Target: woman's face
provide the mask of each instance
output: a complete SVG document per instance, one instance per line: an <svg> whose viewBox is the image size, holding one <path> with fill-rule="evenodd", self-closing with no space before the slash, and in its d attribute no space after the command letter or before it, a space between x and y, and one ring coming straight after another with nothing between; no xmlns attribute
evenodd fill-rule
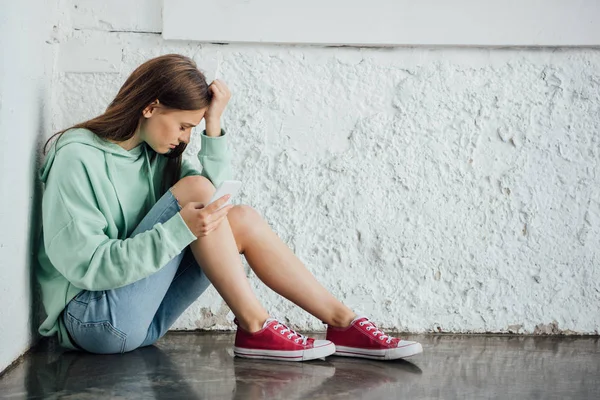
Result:
<svg viewBox="0 0 600 400"><path fill-rule="evenodd" d="M165 108L155 102L148 106L143 112L143 116L140 128L140 139L144 141L158 153L165 154L182 142L189 143L191 135L192 128L201 122L208 107L197 110L180 110Z"/></svg>

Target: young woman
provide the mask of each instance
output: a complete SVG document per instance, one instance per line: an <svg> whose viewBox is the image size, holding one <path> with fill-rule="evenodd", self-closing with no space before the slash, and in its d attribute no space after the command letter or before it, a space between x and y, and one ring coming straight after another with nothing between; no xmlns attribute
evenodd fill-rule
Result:
<svg viewBox="0 0 600 400"><path fill-rule="evenodd" d="M224 82L216 80L209 85L193 61L185 56L170 54L148 60L134 71L102 115L57 133L39 176L45 185L43 200L43 222L37 276L42 289L47 318L40 327L40 333L46 337L57 333L61 346L96 353L121 353L155 343L211 283L234 313L237 329L234 354L241 357L300 361L334 355L387 359L407 357L422 352L421 344L384 335L367 317L359 317L322 287L254 209L244 205L218 208L227 201L227 196L205 207L221 182L232 178L227 134L221 128L220 119L232 94ZM244 255L256 275L271 288L328 324L327 340L315 340L295 332L269 315L252 292L239 258L240 253ZM181 157L193 130L204 118L206 127L201 135L201 149L197 157L204 168L200 171Z"/></svg>

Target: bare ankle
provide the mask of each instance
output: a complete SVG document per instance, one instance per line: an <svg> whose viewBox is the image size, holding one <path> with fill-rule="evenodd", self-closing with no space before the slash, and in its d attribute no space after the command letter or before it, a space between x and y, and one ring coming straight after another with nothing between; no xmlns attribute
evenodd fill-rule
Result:
<svg viewBox="0 0 600 400"><path fill-rule="evenodd" d="M263 327L265 321L267 320L268 316L267 317L255 318L248 318L238 317L239 325L241 328L248 332L253 333L260 331Z"/></svg>
<svg viewBox="0 0 600 400"><path fill-rule="evenodd" d="M342 313L334 315L331 320L329 324L331 326L341 328L345 328L349 326L350 326L351 322L355 319L357 315L351 311L347 311Z"/></svg>

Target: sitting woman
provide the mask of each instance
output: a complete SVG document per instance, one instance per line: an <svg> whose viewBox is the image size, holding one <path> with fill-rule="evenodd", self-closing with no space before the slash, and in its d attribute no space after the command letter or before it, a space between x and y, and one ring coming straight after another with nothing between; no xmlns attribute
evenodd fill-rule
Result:
<svg viewBox="0 0 600 400"><path fill-rule="evenodd" d="M223 81L216 80L209 85L193 61L185 56L170 54L151 59L140 66L131 74L103 114L57 133L58 137L52 144L39 176L45 184L43 199L43 228L38 257L40 264L36 274L41 285L47 317L40 327L40 334L47 336L57 334L62 346L94 353L121 353L155 343L187 308L212 284L233 312L237 329L234 354L240 357L301 361L335 355L387 360L411 356L423 350L419 343L384 335L367 317L357 315L330 294L303 265L254 209L245 205L219 207L229 200L226 196L207 206L217 187L231 176L228 136L221 128L220 119L232 94ZM316 340L297 333L269 315L254 295L238 255L243 254L254 272L267 285L328 325L327 340ZM207 127L201 134L200 171L181 157L193 130L203 118Z"/></svg>

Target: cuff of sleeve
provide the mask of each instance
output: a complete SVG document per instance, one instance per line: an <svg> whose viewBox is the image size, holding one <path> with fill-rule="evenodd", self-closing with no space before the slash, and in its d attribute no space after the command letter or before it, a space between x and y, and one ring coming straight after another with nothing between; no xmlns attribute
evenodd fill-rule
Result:
<svg viewBox="0 0 600 400"><path fill-rule="evenodd" d="M164 229L169 233L169 240L172 241L177 248L178 251L181 251L191 243L197 239L197 238L191 231L181 216L181 215L178 211L174 216L162 224Z"/></svg>
<svg viewBox="0 0 600 400"><path fill-rule="evenodd" d="M206 129L201 134L201 147L200 154L205 155L213 155L218 156L225 155L228 151L227 137L225 130L221 129L221 135L217 137L214 137L206 135Z"/></svg>

